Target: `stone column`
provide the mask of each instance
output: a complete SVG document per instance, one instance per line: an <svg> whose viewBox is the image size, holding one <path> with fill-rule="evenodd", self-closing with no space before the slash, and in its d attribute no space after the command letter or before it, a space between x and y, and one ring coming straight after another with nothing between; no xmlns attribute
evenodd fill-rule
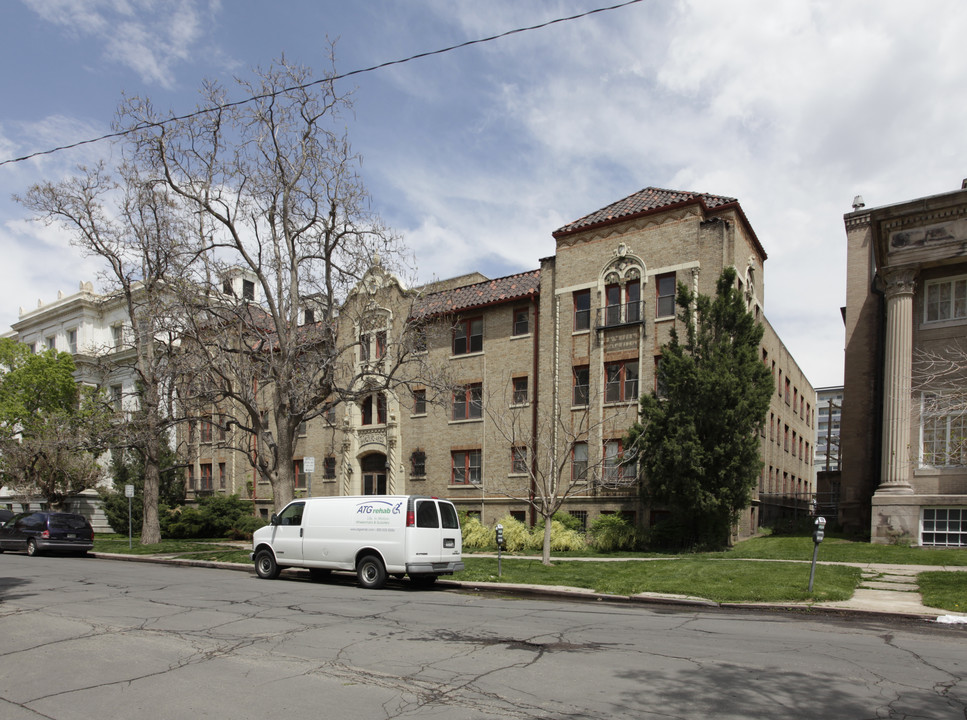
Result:
<svg viewBox="0 0 967 720"><path fill-rule="evenodd" d="M386 463L387 477L387 494L396 494L400 491L398 479L399 475L399 425L395 413L390 413L387 424L386 437L386 447L387 459Z"/></svg>
<svg viewBox="0 0 967 720"><path fill-rule="evenodd" d="M889 270L885 273L886 289L886 313L887 317L885 347L881 479L876 494L913 493L909 480L911 469L911 402L913 297L916 271L908 269Z"/></svg>

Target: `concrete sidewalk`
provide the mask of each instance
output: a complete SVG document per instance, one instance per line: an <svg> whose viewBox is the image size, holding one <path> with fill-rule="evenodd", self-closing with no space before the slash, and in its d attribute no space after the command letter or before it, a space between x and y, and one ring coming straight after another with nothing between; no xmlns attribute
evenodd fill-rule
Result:
<svg viewBox="0 0 967 720"><path fill-rule="evenodd" d="M967 612L957 613L924 606L915 577L922 572L967 572L967 566L932 566L821 562L827 565L848 565L862 569L864 578L851 599L845 601L770 603L721 603L698 597L647 592L628 596L599 593L591 590L566 586L531 585L493 582L469 582L442 578L438 583L440 587L506 594L551 597L575 600L740 609L766 609L811 612L824 611L837 614L851 614L905 618L947 622L967 627ZM177 558L170 555L134 555L91 552L92 557L135 562L152 562L186 566L219 568L254 573L252 564L231 563ZM571 561L645 562L661 558L566 558ZM749 560L749 562L809 562L797 561ZM514 556L514 559L541 559L535 556ZM485 554L476 554L472 557L492 557Z"/></svg>

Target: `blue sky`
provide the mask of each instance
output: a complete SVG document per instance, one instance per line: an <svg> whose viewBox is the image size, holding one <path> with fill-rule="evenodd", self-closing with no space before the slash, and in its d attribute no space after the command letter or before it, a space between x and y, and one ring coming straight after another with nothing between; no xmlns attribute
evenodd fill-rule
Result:
<svg viewBox="0 0 967 720"><path fill-rule="evenodd" d="M842 382L843 327L839 310L845 299L845 235L842 218L857 193L872 207L959 188L966 171L967 68L961 42L967 35L967 4L961 0L789 2L769 0L648 0L634 5L343 80L344 89L354 88L355 110L348 127L375 210L401 235L415 256L421 281L477 270L492 277L533 269L555 249L551 234L557 227L649 185L738 197L769 256L765 269L765 313L815 386ZM190 111L204 77L225 83L285 54L291 61L324 69L328 37L336 39L337 69L343 73L613 4L607 0L488 1L318 0L192 2L187 0L7 0L0 5L0 160L108 133L122 93L148 95L159 108ZM38 181L66 177L76 165L112 157L111 145L101 143L0 167L0 329L16 321L19 310L76 290L81 280L97 280L97 263L79 256L62 233L29 220L30 214L9 198Z"/></svg>

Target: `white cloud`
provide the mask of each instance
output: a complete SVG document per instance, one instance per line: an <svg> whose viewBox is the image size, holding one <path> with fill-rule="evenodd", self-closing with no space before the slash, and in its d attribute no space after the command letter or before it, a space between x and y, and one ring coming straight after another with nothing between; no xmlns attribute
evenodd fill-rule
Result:
<svg viewBox="0 0 967 720"><path fill-rule="evenodd" d="M144 82L170 89L176 85L175 67L190 60L203 34L204 20L219 6L217 2L204 5L188 0L45 0L41 2L29 2L28 6L46 21L62 27L69 36L81 39L92 39L103 46L104 58L135 71Z"/></svg>
<svg viewBox="0 0 967 720"><path fill-rule="evenodd" d="M462 128L441 138L451 152L444 167L426 168L419 183L411 183L413 155L391 165L408 168L406 187L398 188L422 214L407 236L429 250L446 242L467 268L493 255L519 259L521 269L534 266L533 259L554 249L548 235L563 222L540 225L553 215L571 220L645 186L658 185L738 197L768 253L766 313L814 383L833 384L841 379L843 330L839 310L845 299L845 235L842 218L855 194L864 194L868 204L885 204L958 187L966 149L961 143L967 77L957 40L967 35L967 8L960 2L937 0L913 7L906 3L775 3L770 0L694 1L667 7L644 4L465 50L486 62L487 74L478 69L467 78L474 82L440 101L419 72L420 99L428 118L460 102L481 103ZM435 4L436 12L471 38L576 10L572 2L552 8L488 2L486 8ZM396 73L403 89L407 70Z"/></svg>

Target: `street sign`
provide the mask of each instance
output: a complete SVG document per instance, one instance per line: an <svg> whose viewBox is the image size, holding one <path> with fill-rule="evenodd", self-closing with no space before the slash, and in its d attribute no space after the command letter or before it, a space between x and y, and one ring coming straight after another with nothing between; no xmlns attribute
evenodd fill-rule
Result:
<svg viewBox="0 0 967 720"><path fill-rule="evenodd" d="M135 494L133 485L127 484L129 485L125 485L125 497L129 498L133 498Z"/></svg>
<svg viewBox="0 0 967 720"><path fill-rule="evenodd" d="M303 471L309 473L313 473L315 470L315 460L314 456L312 457L303 457Z"/></svg>

